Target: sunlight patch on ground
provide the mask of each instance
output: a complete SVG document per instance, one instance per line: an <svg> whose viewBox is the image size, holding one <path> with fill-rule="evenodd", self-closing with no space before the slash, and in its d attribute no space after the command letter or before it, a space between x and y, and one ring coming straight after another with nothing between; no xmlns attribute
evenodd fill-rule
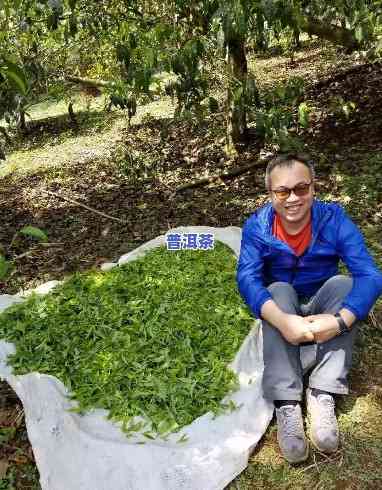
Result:
<svg viewBox="0 0 382 490"><path fill-rule="evenodd" d="M30 173L35 171L40 168L62 165L71 162L85 163L87 161L102 156L110 156L106 154L110 150L113 140L113 135L115 138L115 130L118 123L111 130L101 135L82 136L70 138L64 142L55 146L46 148L40 148L36 150L32 150L18 151L11 154L7 159L7 163L3 164L0 170L0 177L1 177L13 172Z"/></svg>
<svg viewBox="0 0 382 490"><path fill-rule="evenodd" d="M113 146L120 136L121 130L127 126L127 119L124 114L124 111L119 110L120 116L115 121L112 126L108 131L80 136L73 136L58 144L51 144L47 143L44 147L33 150L31 149L16 151L7 156L7 161L0 166L0 178L14 172L18 172L23 174L32 173L40 168L64 165L71 162L76 162L82 164L97 158L106 158L110 157ZM144 117L162 118L169 117L173 117L174 106L172 104L171 99L166 97L137 108L137 115L132 118L131 124L136 125L141 123Z"/></svg>
<svg viewBox="0 0 382 490"><path fill-rule="evenodd" d="M58 100L51 98L32 106L28 111L31 120L37 120L52 117L56 117L68 113L68 100ZM88 97L84 95L77 95L73 101L73 108L75 112L86 110L89 106L91 110L101 110L104 108L106 99L104 95L97 97Z"/></svg>
<svg viewBox="0 0 382 490"><path fill-rule="evenodd" d="M341 428L346 431L350 431L354 435L361 434L364 438L366 435L373 436L377 432L382 433L382 410L376 401L374 394L368 394L365 396L360 396L353 400L354 404L349 411L345 411L339 415L338 419Z"/></svg>

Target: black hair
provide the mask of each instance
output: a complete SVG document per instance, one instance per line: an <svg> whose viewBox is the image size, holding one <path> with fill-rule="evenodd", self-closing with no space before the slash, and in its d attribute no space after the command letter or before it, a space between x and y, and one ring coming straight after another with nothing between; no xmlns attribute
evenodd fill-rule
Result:
<svg viewBox="0 0 382 490"><path fill-rule="evenodd" d="M277 167L291 167L297 162L302 164L306 166L310 173L312 180L314 180L315 174L313 164L311 160L308 155L304 154L296 153L289 153L280 155L270 160L267 166L265 176L265 185L268 190L270 189L270 175L273 170Z"/></svg>

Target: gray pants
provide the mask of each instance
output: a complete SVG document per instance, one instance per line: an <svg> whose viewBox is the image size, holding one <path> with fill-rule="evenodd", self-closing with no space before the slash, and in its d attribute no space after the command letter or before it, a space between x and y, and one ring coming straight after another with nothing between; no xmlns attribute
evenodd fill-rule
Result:
<svg viewBox="0 0 382 490"><path fill-rule="evenodd" d="M300 356L300 345L295 346L284 339L278 330L263 319L262 325L263 331L263 346L264 370L262 384L265 398L272 400L296 400L301 401L303 390L303 371ZM309 387L324 390L332 393L345 394L349 392L347 378L352 361L352 351L357 332L357 327L355 323L349 333L336 337L317 345L316 363L309 375ZM329 279L306 304L300 304L296 291L290 284L283 282L276 282L272 284L268 288L280 309L286 313L304 316L322 313L335 313L339 310L343 300L352 287L352 279L340 274Z"/></svg>

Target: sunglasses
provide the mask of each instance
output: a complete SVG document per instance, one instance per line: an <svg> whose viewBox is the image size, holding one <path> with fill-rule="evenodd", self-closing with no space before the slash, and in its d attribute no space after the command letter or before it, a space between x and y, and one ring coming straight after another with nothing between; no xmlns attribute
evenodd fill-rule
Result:
<svg viewBox="0 0 382 490"><path fill-rule="evenodd" d="M310 183L303 183L299 184L292 188L280 188L273 190L272 188L271 190L280 201L284 201L284 200L288 199L292 191L296 196L300 197L307 195L310 191L310 187L312 183L312 181L308 182Z"/></svg>

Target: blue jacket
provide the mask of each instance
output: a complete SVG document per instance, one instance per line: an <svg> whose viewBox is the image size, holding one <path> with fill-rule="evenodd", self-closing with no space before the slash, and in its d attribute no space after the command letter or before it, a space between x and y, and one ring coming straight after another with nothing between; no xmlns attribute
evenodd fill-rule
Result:
<svg viewBox="0 0 382 490"><path fill-rule="evenodd" d="M272 297L266 287L276 281L283 281L292 284L300 298L312 297L326 280L338 273L338 264L340 259L344 262L353 279L353 288L344 300L342 306L353 312L358 319L364 319L382 291L382 275L368 251L358 228L339 205L315 200L312 207L312 240L307 250L299 258L287 244L272 236L272 228L275 211L270 203L257 210L245 223L242 236L240 256L238 263L237 278L239 291L255 316L260 318L261 306Z"/></svg>

